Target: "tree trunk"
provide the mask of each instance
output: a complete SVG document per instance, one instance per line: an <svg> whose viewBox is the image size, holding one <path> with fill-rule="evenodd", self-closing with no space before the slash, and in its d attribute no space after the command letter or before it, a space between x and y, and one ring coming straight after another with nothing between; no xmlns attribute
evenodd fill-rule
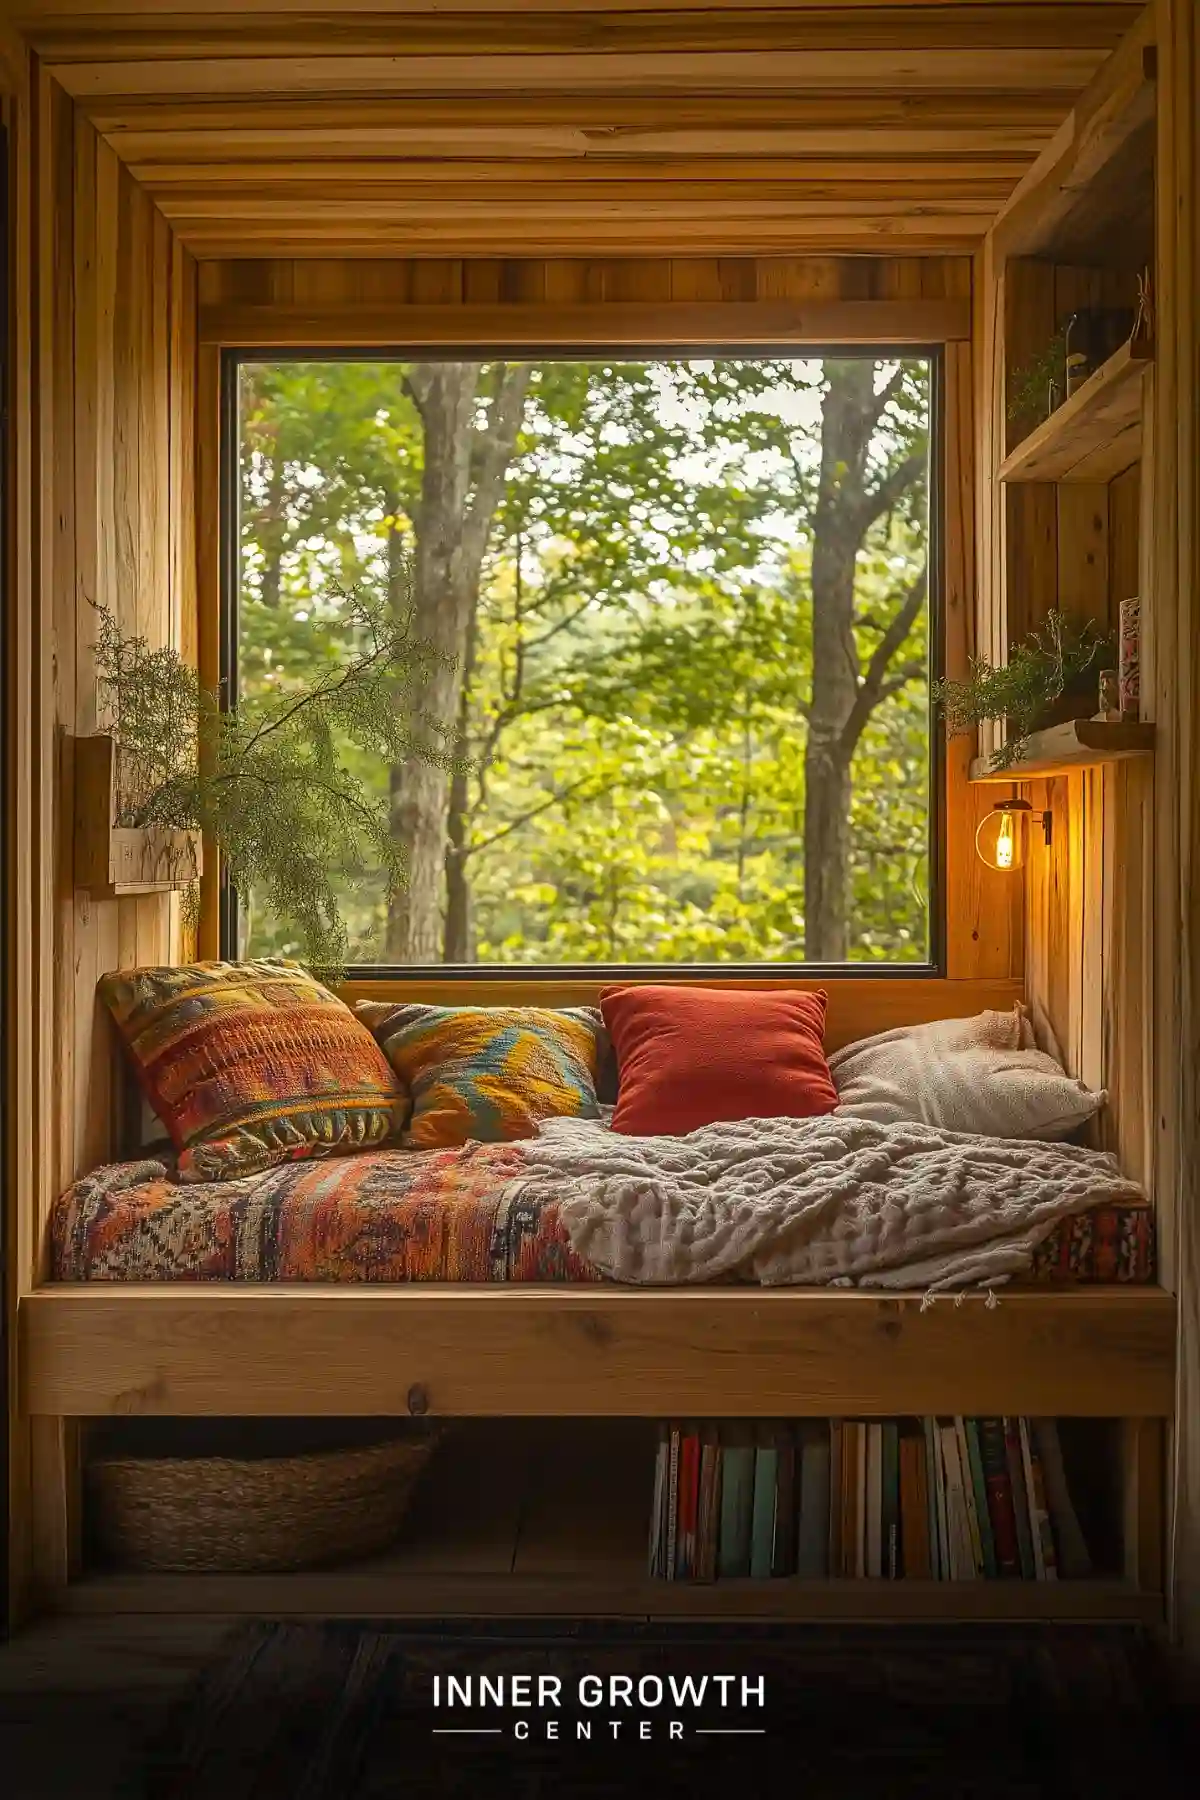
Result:
<svg viewBox="0 0 1200 1800"><path fill-rule="evenodd" d="M437 963L443 948L443 905L450 776L443 759L453 739L463 688L463 665L492 520L521 422L528 366L500 367L487 431L475 429L477 393L483 364L457 362L415 364L405 379L423 422L422 489L414 520L413 632L443 653L447 661L434 669L422 698L423 724L418 722L413 736L431 755L414 754L392 768L390 778L392 830L407 865L407 884L390 906L386 942L386 959L395 964Z"/></svg>
<svg viewBox="0 0 1200 1800"><path fill-rule="evenodd" d="M805 761L805 957L810 962L833 963L847 960L851 785L851 767L856 746L872 710L922 672L921 666L894 664L925 599L926 577L923 571L900 600L862 670L854 637L854 588L857 556L871 526L923 475L925 451L920 447L889 468L874 487L868 487L868 451L892 384L875 392L876 364L869 358L827 362L822 411L822 445L812 553L813 627L813 673Z"/></svg>
<svg viewBox="0 0 1200 1800"><path fill-rule="evenodd" d="M470 888L467 869L468 843L469 772L465 764L470 755L470 690L473 673L477 631L474 610L469 629L455 746L456 766L450 781L445 875L446 879L446 911L443 960L447 965L475 963L476 958Z"/></svg>
<svg viewBox="0 0 1200 1800"><path fill-rule="evenodd" d="M859 669L853 634L855 560L867 525L863 520L865 456L878 411L873 390L875 365L865 358L826 363L828 382L822 405L822 447L812 555L813 625L813 674L805 763L805 960L834 964L847 958L847 901L852 744L846 744L846 729L858 690Z"/></svg>

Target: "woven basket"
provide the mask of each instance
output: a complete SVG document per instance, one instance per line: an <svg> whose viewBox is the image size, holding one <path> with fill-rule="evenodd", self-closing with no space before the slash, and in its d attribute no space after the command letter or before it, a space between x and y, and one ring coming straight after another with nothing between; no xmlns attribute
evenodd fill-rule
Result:
<svg viewBox="0 0 1200 1800"><path fill-rule="evenodd" d="M106 1557L126 1567L160 1571L213 1572L283 1571L346 1560L380 1551L396 1537L414 1489L440 1436L436 1428L375 1443L292 1455L149 1457L100 1456L88 1465L92 1523L98 1547Z"/></svg>

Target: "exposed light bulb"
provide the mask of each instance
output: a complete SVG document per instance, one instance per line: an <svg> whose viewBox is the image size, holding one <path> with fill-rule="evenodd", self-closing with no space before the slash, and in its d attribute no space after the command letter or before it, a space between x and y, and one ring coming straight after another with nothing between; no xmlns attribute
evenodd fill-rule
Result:
<svg viewBox="0 0 1200 1800"><path fill-rule="evenodd" d="M1015 852L1013 821L1011 815L1005 814L1002 819L996 844L996 865L999 870L1011 870L1014 864Z"/></svg>

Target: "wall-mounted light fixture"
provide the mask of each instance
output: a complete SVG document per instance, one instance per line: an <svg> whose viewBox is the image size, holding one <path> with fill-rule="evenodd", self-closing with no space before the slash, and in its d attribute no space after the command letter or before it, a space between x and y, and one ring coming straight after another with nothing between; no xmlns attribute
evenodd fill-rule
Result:
<svg viewBox="0 0 1200 1800"><path fill-rule="evenodd" d="M981 820L976 832L976 849L982 861L990 868L1005 873L1020 869L1025 859L1030 822L1035 817L1042 830L1045 843L1051 843L1052 816L1049 810L1035 813L1029 801L1022 799L1006 799L996 803L991 811Z"/></svg>

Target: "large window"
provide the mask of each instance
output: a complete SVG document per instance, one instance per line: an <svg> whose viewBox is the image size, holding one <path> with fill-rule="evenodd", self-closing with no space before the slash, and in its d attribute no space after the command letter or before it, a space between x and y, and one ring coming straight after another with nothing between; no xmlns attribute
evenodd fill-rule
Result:
<svg viewBox="0 0 1200 1800"><path fill-rule="evenodd" d="M935 356L879 352L864 354L478 360L240 359L229 368L236 414L236 552L225 654L234 694L291 682L349 650L343 595L356 588L412 609L414 631L448 650L451 667L428 692L429 729L454 748L458 764L355 765L389 808L411 875L406 893L388 904L378 870L337 871L354 962L377 965L928 964L935 959L935 781L929 693L935 644ZM294 952L297 931L252 893L237 895L228 930L243 955Z"/></svg>

